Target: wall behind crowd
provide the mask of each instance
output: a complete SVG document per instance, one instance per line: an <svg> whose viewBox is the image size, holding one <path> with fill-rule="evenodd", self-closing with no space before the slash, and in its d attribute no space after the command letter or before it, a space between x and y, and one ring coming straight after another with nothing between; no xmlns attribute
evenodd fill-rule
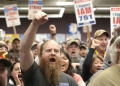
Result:
<svg viewBox="0 0 120 86"><path fill-rule="evenodd" d="M48 22L45 24L39 27L41 29L38 29L37 33L50 33L50 31L48 29L50 24L55 24L57 29L57 33L65 33L66 35L67 31L67 24L70 23L76 23L76 19L75 14L64 14L62 18L50 18ZM94 25L92 25L92 31L91 35L92 37L94 36L94 32L98 29L103 29L108 31L109 33L110 31L110 18L96 18L96 24ZM31 21L32 20L28 20L27 18L20 18L21 24L20 26L16 26L17 32L19 34L23 34L26 30L28 27ZM13 29L12 27L8 28L7 29L5 18L0 18L0 29L4 29L2 30L6 31L6 34L13 34L14 32L13 33ZM82 41L85 41L87 37L87 35L85 32L84 34L82 28L80 28L81 35Z"/></svg>

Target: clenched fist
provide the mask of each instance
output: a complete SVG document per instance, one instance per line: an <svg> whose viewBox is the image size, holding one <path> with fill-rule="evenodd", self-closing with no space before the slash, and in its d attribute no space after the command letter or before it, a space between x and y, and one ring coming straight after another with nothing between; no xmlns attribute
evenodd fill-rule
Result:
<svg viewBox="0 0 120 86"><path fill-rule="evenodd" d="M34 15L33 23L35 26L38 25L42 25L48 21L48 18L46 13L42 12L39 12Z"/></svg>
<svg viewBox="0 0 120 86"><path fill-rule="evenodd" d="M49 24L49 29L53 35L54 34L56 33L56 29L55 25L51 24L50 26Z"/></svg>

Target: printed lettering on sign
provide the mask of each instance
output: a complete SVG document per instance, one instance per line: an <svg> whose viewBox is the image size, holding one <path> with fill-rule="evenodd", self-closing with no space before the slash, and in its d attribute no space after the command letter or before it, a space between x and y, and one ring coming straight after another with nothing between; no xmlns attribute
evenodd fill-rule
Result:
<svg viewBox="0 0 120 86"><path fill-rule="evenodd" d="M29 6L28 15L28 19L33 19L34 15L39 11L42 11L42 0L29 0L29 3L28 8Z"/></svg>
<svg viewBox="0 0 120 86"><path fill-rule="evenodd" d="M93 11L92 10L92 5L91 0L77 0L73 3L76 3L74 5L76 16L77 23L78 27L79 27L91 24L95 24L95 20Z"/></svg>
<svg viewBox="0 0 120 86"><path fill-rule="evenodd" d="M110 15L111 21L111 36L113 34L113 30L116 26L120 26L120 7L111 7L110 9L110 13L111 17Z"/></svg>
<svg viewBox="0 0 120 86"><path fill-rule="evenodd" d="M7 27L10 27L20 25L20 21L18 12L17 7L17 5L15 4L12 5L4 6L4 11L6 18Z"/></svg>

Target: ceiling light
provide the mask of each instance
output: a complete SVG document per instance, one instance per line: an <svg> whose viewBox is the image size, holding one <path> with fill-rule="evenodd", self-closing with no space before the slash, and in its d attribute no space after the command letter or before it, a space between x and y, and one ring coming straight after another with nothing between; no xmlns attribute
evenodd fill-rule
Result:
<svg viewBox="0 0 120 86"><path fill-rule="evenodd" d="M59 17L62 17L64 13L65 9L66 8L61 8L59 15Z"/></svg>

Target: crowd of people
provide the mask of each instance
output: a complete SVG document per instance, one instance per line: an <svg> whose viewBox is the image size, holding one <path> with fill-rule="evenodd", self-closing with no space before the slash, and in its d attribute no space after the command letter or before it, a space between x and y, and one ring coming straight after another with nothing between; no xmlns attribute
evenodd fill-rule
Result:
<svg viewBox="0 0 120 86"><path fill-rule="evenodd" d="M12 40L12 43L8 42L0 41L0 86L119 86L120 78L120 27L115 27L114 30L113 35L110 39L109 33L106 31L101 29L96 31L94 34L94 37L91 42L87 43L80 43L82 42L78 39L79 38L66 40L66 42L60 43L59 44L56 40L56 28L54 24L49 25L49 29L51 32L51 39L40 42L35 41L35 37L37 30L40 25L43 25L49 20L46 13L42 12L37 12L39 13L36 13L33 20L24 34L24 36L22 40L16 37Z"/></svg>

